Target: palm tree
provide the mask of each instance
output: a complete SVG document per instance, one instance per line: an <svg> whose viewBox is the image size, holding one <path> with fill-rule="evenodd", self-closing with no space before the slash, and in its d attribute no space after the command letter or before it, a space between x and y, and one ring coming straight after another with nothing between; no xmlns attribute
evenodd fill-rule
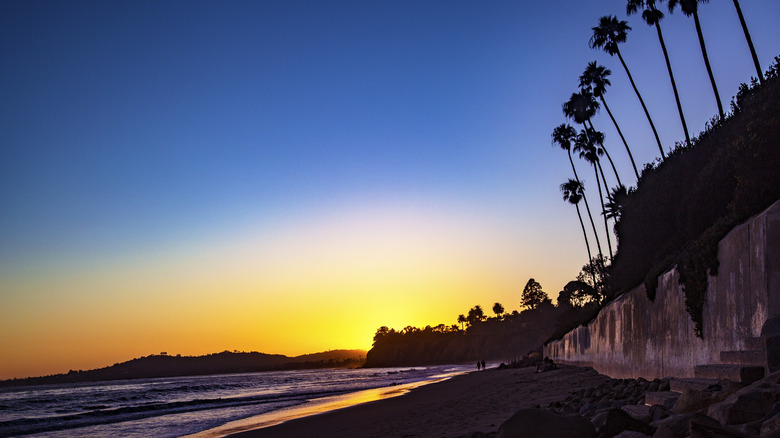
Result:
<svg viewBox="0 0 780 438"><path fill-rule="evenodd" d="M652 129L663 159L666 158L656 129L645 104L642 98L626 64L619 50L619 44L625 42L627 35L627 31L631 29L628 25L626 21L618 21L614 15L600 17L599 25L593 28L593 35L589 42L590 47L602 49L611 56L616 54L625 70L632 86L639 100Z"/></svg>
<svg viewBox="0 0 780 438"><path fill-rule="evenodd" d="M572 126L564 123L554 129L552 135L553 142L557 144L563 149L567 151L569 159L575 178L578 183L582 184L579 178L571 155L572 145L576 138L576 131ZM583 188L582 196L594 234L599 254L602 254L602 250L600 244L594 220Z"/></svg>
<svg viewBox="0 0 780 438"><path fill-rule="evenodd" d="M684 116L679 95L665 44L660 26L660 21L664 18L664 14L660 10L655 7L655 0L628 0L626 11L629 16L643 8L642 15L643 20L650 26L655 26L666 64L677 105L678 111L684 132L686 144L690 144L690 138L686 122Z"/></svg>
<svg viewBox="0 0 780 438"><path fill-rule="evenodd" d="M606 236L611 260L613 255L610 236L609 235L609 227L605 213L606 211L604 201L604 197L599 179L599 170L601 170L599 156L602 151L594 143L591 137L584 131L577 136L575 143L574 150L579 152L579 156L587 161L593 166L598 188L600 201L602 208L602 215L604 215L604 222L607 235ZM603 179L603 169L601 172Z"/></svg>
<svg viewBox="0 0 780 438"><path fill-rule="evenodd" d="M461 328L463 329L463 326L466 321L467 323L467 318L463 315L465 314L460 314L458 317L457 321L461 324Z"/></svg>
<svg viewBox="0 0 780 438"><path fill-rule="evenodd" d="M754 65L756 69L759 81L762 85L764 83L764 79L757 55L749 32L738 0L733 0L734 5L736 9L745 37L751 53Z"/></svg>
<svg viewBox="0 0 780 438"><path fill-rule="evenodd" d="M607 155L606 150L603 146L604 138L604 134L591 128L586 128L580 132L579 137L585 136L578 141L585 142L590 146L594 147L598 156ZM600 175L604 184L605 190L608 186L604 173L599 160L597 163ZM622 185L619 182L618 185Z"/></svg>
<svg viewBox="0 0 780 438"><path fill-rule="evenodd" d="M570 99L561 106L565 115L578 123L582 124L586 131L589 129L595 132L591 119L595 114L599 107L599 103L595 99L593 93L586 89L581 89L579 93L572 93ZM606 155L610 163L619 185L621 184L620 179L613 161L604 147L603 151Z"/></svg>
<svg viewBox="0 0 780 438"><path fill-rule="evenodd" d="M671 14L676 6L679 6L685 16L693 17L700 44L702 54L716 100L721 121L724 117L724 112L720 97L708 57L698 14L698 6L700 2L705 3L710 0L668 0L668 8Z"/></svg>
<svg viewBox="0 0 780 438"><path fill-rule="evenodd" d="M504 312L504 307L498 302L496 302L493 307L493 311L497 316L498 319L501 319L501 316Z"/></svg>
<svg viewBox="0 0 780 438"><path fill-rule="evenodd" d="M584 187L582 183L574 179L568 179L566 182L560 185L560 189L563 194L563 199L576 207L577 212L585 241L589 263L592 258L591 252L584 223L578 206L579 202L584 196ZM594 277L594 283L595 281L595 275Z"/></svg>
<svg viewBox="0 0 780 438"><path fill-rule="evenodd" d="M596 61L590 62L581 76L579 86L592 92L593 96L600 99L602 104L606 110L616 129L626 149L636 175L639 180L639 176L636 165L629 147L619 127L606 102L604 96L606 90L606 86L611 85L608 76L611 74L610 70L603 66L599 66Z"/></svg>
<svg viewBox="0 0 780 438"><path fill-rule="evenodd" d="M616 222L619 221L623 211L623 207L625 200L628 196L628 191L625 186L620 185L616 187L607 195L608 201L606 204L606 214L607 218L612 219Z"/></svg>

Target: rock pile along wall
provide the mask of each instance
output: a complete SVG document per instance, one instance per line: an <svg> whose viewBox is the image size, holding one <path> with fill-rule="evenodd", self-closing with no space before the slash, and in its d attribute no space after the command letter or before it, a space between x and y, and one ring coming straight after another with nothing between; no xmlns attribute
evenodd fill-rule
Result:
<svg viewBox="0 0 780 438"><path fill-rule="evenodd" d="M762 360L766 367L766 354L763 347L766 343L766 329L780 318L780 201L731 231L718 245L719 273L710 277L703 312L703 339L694 334L694 325L685 307L685 296L676 269L660 275L655 299L652 303L647 297L644 286L639 286L605 306L594 320L569 332L560 340L551 342L544 347L544 354L557 362L592 367L599 372L615 378L644 377L649 379L667 377L694 377L694 369L698 365L722 363L722 351L731 354L761 348Z"/></svg>

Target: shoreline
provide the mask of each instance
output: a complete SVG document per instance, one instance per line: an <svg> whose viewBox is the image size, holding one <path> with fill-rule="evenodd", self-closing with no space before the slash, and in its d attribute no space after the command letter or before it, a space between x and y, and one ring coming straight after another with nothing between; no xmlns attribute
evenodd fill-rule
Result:
<svg viewBox="0 0 780 438"><path fill-rule="evenodd" d="M291 421L327 413L360 405L402 396L419 387L442 382L457 376L467 374L473 371L457 371L433 376L426 380L362 390L317 398L269 412L229 422L220 426L191 434L185 435L181 438L218 438L231 437L244 432L249 432L271 427Z"/></svg>
<svg viewBox="0 0 780 438"><path fill-rule="evenodd" d="M596 386L610 379L589 368L562 366L557 370L540 373L533 367L500 370L495 368L461 374L433 383L426 383L406 390L398 387L398 396L367 401L345 407L340 407L261 425L257 428L228 431L221 435L209 435L209 437L225 436L231 438L336 437L413 437L417 436L464 437L476 432L487 433L497 432L499 426L519 409L537 406L546 407L553 402L562 401L574 391ZM226 430L220 427L211 431Z"/></svg>

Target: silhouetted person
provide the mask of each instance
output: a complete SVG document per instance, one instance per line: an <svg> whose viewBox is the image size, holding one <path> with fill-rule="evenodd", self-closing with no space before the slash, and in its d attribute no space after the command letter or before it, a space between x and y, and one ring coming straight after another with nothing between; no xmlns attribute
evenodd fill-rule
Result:
<svg viewBox="0 0 780 438"><path fill-rule="evenodd" d="M480 370L481 368L481 363L479 360L477 363L477 369Z"/></svg>
<svg viewBox="0 0 780 438"><path fill-rule="evenodd" d="M483 359L481 362L481 366L483 370L486 369L486 363Z"/></svg>

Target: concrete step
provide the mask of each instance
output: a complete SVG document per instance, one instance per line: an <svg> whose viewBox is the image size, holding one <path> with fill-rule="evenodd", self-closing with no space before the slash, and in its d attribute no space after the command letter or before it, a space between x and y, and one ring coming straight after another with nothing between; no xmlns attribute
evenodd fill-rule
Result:
<svg viewBox="0 0 780 438"><path fill-rule="evenodd" d="M720 351L720 361L725 364L753 365L758 366L764 366L766 362L766 357L763 350L744 350L740 351Z"/></svg>
<svg viewBox="0 0 780 438"><path fill-rule="evenodd" d="M660 391L658 392L645 392L645 405L652 406L657 404L663 406L671 410L679 398L681 394L680 392L670 391Z"/></svg>
<svg viewBox="0 0 780 438"><path fill-rule="evenodd" d="M670 390L681 393L687 390L702 391L713 385L718 383L718 379L694 378L675 378L670 381Z"/></svg>
<svg viewBox="0 0 780 438"><path fill-rule="evenodd" d="M709 364L705 365L699 365L695 367L694 373L697 378L712 379L718 380L725 379L746 384L750 384L764 377L764 367L759 366L730 364Z"/></svg>
<svg viewBox="0 0 780 438"><path fill-rule="evenodd" d="M764 343L761 337L751 337L745 339L745 345L744 350L759 350L764 351L765 347Z"/></svg>

